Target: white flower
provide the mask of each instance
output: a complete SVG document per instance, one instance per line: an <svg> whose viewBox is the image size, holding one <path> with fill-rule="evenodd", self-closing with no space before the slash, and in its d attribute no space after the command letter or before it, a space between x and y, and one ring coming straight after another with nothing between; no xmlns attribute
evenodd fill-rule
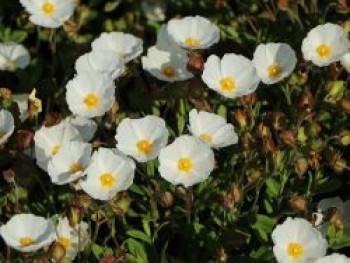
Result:
<svg viewBox="0 0 350 263"><path fill-rule="evenodd" d="M157 35L157 39L156 46L158 49L171 51L176 55L183 56L187 56L187 50L181 47L169 36L166 24L163 24L160 29Z"/></svg>
<svg viewBox="0 0 350 263"><path fill-rule="evenodd" d="M193 74L188 71L187 68L188 58L186 54L181 56L175 51L162 50L154 46L148 49L147 56L142 57L142 63L143 69L147 71L156 78L160 80L171 82L187 80L193 77Z"/></svg>
<svg viewBox="0 0 350 263"><path fill-rule="evenodd" d="M213 113L206 112L200 111L199 113L196 109L192 109L189 114L189 129L192 134L197 137L201 139L211 147L216 148L220 148L235 144L238 142L238 137L234 130L234 126L232 124L228 124L226 120L222 117Z"/></svg>
<svg viewBox="0 0 350 263"><path fill-rule="evenodd" d="M0 145L6 142L11 135L13 134L15 126L14 125L14 119L12 115L9 111L5 110L0 110Z"/></svg>
<svg viewBox="0 0 350 263"><path fill-rule="evenodd" d="M148 20L153 21L163 21L165 20L166 2L165 2L162 0L144 0L142 1L141 2L141 6L144 13Z"/></svg>
<svg viewBox="0 0 350 263"><path fill-rule="evenodd" d="M116 58L120 58L125 63L129 62L139 56L143 51L143 42L141 39L134 36L133 35L120 32L113 32L107 33L103 32L101 36L92 42L92 47L93 51L107 51L115 53Z"/></svg>
<svg viewBox="0 0 350 263"><path fill-rule="evenodd" d="M56 228L57 233L57 237L56 241L64 247L66 251L66 257L70 259L70 260L74 260L78 252L83 250L88 242L89 241L88 236L88 225L86 222L82 221L74 228L71 227L66 216L65 218L59 218L58 224Z"/></svg>
<svg viewBox="0 0 350 263"><path fill-rule="evenodd" d="M350 72L350 52L341 57L341 61L340 59L342 65L347 71L349 74Z"/></svg>
<svg viewBox="0 0 350 263"><path fill-rule="evenodd" d="M95 121L94 120L79 116L70 116L63 120L70 123L73 127L77 129L83 139L83 141L88 142L93 138L97 129L97 125Z"/></svg>
<svg viewBox="0 0 350 263"><path fill-rule="evenodd" d="M62 121L58 124L54 126L48 127L42 126L39 130L35 132L34 138L35 146L35 154L37 163L39 167L46 171L47 171L47 166L50 159L54 156L58 154L61 148L63 142L78 140L76 141L83 141L78 131L70 124Z"/></svg>
<svg viewBox="0 0 350 263"><path fill-rule="evenodd" d="M268 84L272 84L276 83L289 76L293 71L297 63L297 59L294 51L288 44L280 43L268 43L266 44L260 44L256 49L254 53L253 62L257 70L257 73L261 79L263 83Z"/></svg>
<svg viewBox="0 0 350 263"><path fill-rule="evenodd" d="M117 78L123 73L124 67L124 63L118 58L116 58L114 52L108 51L92 51L81 56L77 59L75 64L75 68L78 74L86 74L105 73L111 75L113 79Z"/></svg>
<svg viewBox="0 0 350 263"><path fill-rule="evenodd" d="M115 85L110 75L104 74L84 74L82 75L78 75L73 79L68 82L66 88L67 89L66 98L70 111L74 114L89 118L100 116L104 115L112 106L115 99Z"/></svg>
<svg viewBox="0 0 350 263"><path fill-rule="evenodd" d="M82 177L86 168L88 167L90 160L92 149L91 145L87 143L76 141L64 141L58 153L52 157L48 164L48 173L53 183L59 185L67 184L76 180Z"/></svg>
<svg viewBox="0 0 350 263"><path fill-rule="evenodd" d="M24 252L31 252L36 251L43 247L48 245L55 240L55 231L53 223L45 218L36 216L32 214L17 214L12 217L8 222L0 227L0 234L4 240L7 245L19 251Z"/></svg>
<svg viewBox="0 0 350 263"><path fill-rule="evenodd" d="M85 180L81 181L80 186L87 194L96 199L101 200L111 200L118 192L126 190L132 185L134 176L135 166L134 162L129 158L119 153L115 150L104 148L100 148L92 155L92 160L86 171L87 177Z"/></svg>
<svg viewBox="0 0 350 263"><path fill-rule="evenodd" d="M197 184L207 179L214 168L214 154L210 147L201 140L195 137L187 135L183 135L179 137L171 144L162 149L159 154L159 170L161 177L175 185L181 184L187 187Z"/></svg>
<svg viewBox="0 0 350 263"><path fill-rule="evenodd" d="M337 253L333 253L333 254L326 256L322 258L317 259L315 262L316 263L350 263L350 259L347 257L343 255Z"/></svg>
<svg viewBox="0 0 350 263"><path fill-rule="evenodd" d="M74 9L74 0L67 0L63 1L59 0L20 0L21 3L26 10L30 15L30 21L36 25L45 27L50 28L57 28L63 25L63 23L69 19L73 15Z"/></svg>
<svg viewBox="0 0 350 263"><path fill-rule="evenodd" d="M206 18L199 16L191 17L193 16L189 16L181 19L174 19L169 21L167 27L168 33L178 45L184 48L191 49L206 49L219 41L220 37L220 32L218 27Z"/></svg>
<svg viewBox="0 0 350 263"><path fill-rule="evenodd" d="M164 120L158 117L151 115L145 117L137 119L131 119L127 118L122 121L117 128L117 133L115 137L117 141L117 148L122 152L127 155L131 156L140 162L146 162L150 160L154 159L158 156L160 149L164 147L167 143L168 139L168 132Z"/></svg>
<svg viewBox="0 0 350 263"><path fill-rule="evenodd" d="M317 213L314 215L321 219L320 220L316 226L320 229L324 236L326 236L329 224L331 223L334 224L337 230L341 230L345 233L350 234L350 200L344 202L338 197L334 197L332 198L327 198L323 199L318 203L317 208ZM331 222L325 222L324 219L329 217ZM332 210L335 208L337 210Z"/></svg>
<svg viewBox="0 0 350 263"><path fill-rule="evenodd" d="M344 55L349 51L350 44L345 31L341 26L335 24L329 23L317 26L310 31L304 39L302 43L302 52L305 60L311 61L319 67L326 66L332 63L337 61Z"/></svg>
<svg viewBox="0 0 350 263"><path fill-rule="evenodd" d="M19 68L23 69L29 65L30 61L30 56L28 50L23 46L19 44L10 42L11 43L0 43L0 70L4 70L13 71L17 68Z"/></svg>
<svg viewBox="0 0 350 263"><path fill-rule="evenodd" d="M211 55L207 60L204 66L204 70L202 76L203 80L209 88L228 98L234 98L243 96L254 92L258 86L260 81L253 63L247 58L243 56L234 54L225 54L221 60L216 55Z"/></svg>
<svg viewBox="0 0 350 263"><path fill-rule="evenodd" d="M301 263L312 262L316 259L325 256L328 246L327 242L318 230L313 227L307 220L300 218L287 218L284 222L275 228L272 234L272 239L274 244L273 251L278 262L287 263Z"/></svg>
<svg viewBox="0 0 350 263"><path fill-rule="evenodd" d="M12 99L17 103L20 114L21 123L22 122L24 122L28 117L28 110L29 94L14 94L13 96L12 94Z"/></svg>

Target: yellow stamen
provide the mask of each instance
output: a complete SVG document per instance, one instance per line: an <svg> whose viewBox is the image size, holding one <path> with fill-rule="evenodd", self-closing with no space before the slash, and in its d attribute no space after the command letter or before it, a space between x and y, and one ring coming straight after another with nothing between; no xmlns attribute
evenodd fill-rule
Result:
<svg viewBox="0 0 350 263"><path fill-rule="evenodd" d="M185 42L186 45L191 47L195 47L200 45L200 40L197 40L199 39L189 37L189 38L186 39Z"/></svg>
<svg viewBox="0 0 350 263"><path fill-rule="evenodd" d="M20 245L23 247L31 246L31 245L35 244L35 242L32 238L28 237L24 237L20 239Z"/></svg>
<svg viewBox="0 0 350 263"><path fill-rule="evenodd" d="M235 88L236 90L236 85L235 80L229 77L225 77L227 78L223 78L220 82L220 89L226 92L230 93L234 92Z"/></svg>
<svg viewBox="0 0 350 263"><path fill-rule="evenodd" d="M317 53L319 57L324 58L328 58L330 55L330 47L327 45L321 44L323 45L318 46L316 50Z"/></svg>
<svg viewBox="0 0 350 263"><path fill-rule="evenodd" d="M100 98L98 97L94 94L91 93L87 95L84 99L84 103L88 109L95 109L100 103Z"/></svg>
<svg viewBox="0 0 350 263"><path fill-rule="evenodd" d="M152 143L147 140L142 140L137 143L137 145L138 151L142 154L146 155L149 154L153 151L153 147Z"/></svg>
<svg viewBox="0 0 350 263"><path fill-rule="evenodd" d="M204 141L209 144L212 144L213 139L211 135L209 134L204 133L200 135L200 138Z"/></svg>
<svg viewBox="0 0 350 263"><path fill-rule="evenodd" d="M79 163L76 163L71 165L69 170L71 174L72 173L73 174L79 172L84 171L84 167Z"/></svg>
<svg viewBox="0 0 350 263"><path fill-rule="evenodd" d="M279 65L275 64L271 64L268 68L268 73L270 78L277 78L281 75L282 71L282 69Z"/></svg>
<svg viewBox="0 0 350 263"><path fill-rule="evenodd" d="M67 248L71 247L71 242L70 238L65 237L61 237L58 239L58 243L62 245L65 249L69 249Z"/></svg>
<svg viewBox="0 0 350 263"><path fill-rule="evenodd" d="M167 67L164 67L162 71L163 75L164 75L168 78L173 78L175 75L175 70L174 68L170 66L165 66Z"/></svg>
<svg viewBox="0 0 350 263"><path fill-rule="evenodd" d="M42 6L42 11L43 11L45 15L51 16L54 15L54 14L56 10L56 9L55 5L49 2L45 2Z"/></svg>
<svg viewBox="0 0 350 263"><path fill-rule="evenodd" d="M101 186L104 188L108 188L106 189L112 188L116 181L111 173L104 173L100 176L99 180L100 179Z"/></svg>
<svg viewBox="0 0 350 263"><path fill-rule="evenodd" d="M186 158L188 157L184 158L181 158L178 163L178 168L183 172L187 173L191 171L193 167L193 163L190 158Z"/></svg>
<svg viewBox="0 0 350 263"><path fill-rule="evenodd" d="M53 156L57 154L59 151L61 146L59 145L55 145L52 149L51 155Z"/></svg>
<svg viewBox="0 0 350 263"><path fill-rule="evenodd" d="M290 243L287 249L288 256L292 258L293 259L301 259L303 255L304 251L303 250L303 246L299 243Z"/></svg>

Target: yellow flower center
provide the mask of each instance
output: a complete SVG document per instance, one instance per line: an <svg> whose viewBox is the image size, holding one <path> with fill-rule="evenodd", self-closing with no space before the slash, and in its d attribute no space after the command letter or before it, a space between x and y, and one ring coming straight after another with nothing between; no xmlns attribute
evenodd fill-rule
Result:
<svg viewBox="0 0 350 263"><path fill-rule="evenodd" d="M72 173L73 174L79 172L84 171L84 167L79 163L76 163L71 165L69 170L71 174Z"/></svg>
<svg viewBox="0 0 350 263"><path fill-rule="evenodd" d="M168 78L173 78L175 75L175 70L174 68L170 66L165 66L167 67L164 67L162 71L163 75L164 75Z"/></svg>
<svg viewBox="0 0 350 263"><path fill-rule="evenodd" d="M98 97L94 94L91 93L87 95L84 99L84 103L88 109L95 109L100 103L100 98Z"/></svg>
<svg viewBox="0 0 350 263"><path fill-rule="evenodd" d="M321 44L323 45L318 46L316 50L317 53L319 57L324 58L328 58L330 55L330 47L327 45Z"/></svg>
<svg viewBox="0 0 350 263"><path fill-rule="evenodd" d="M212 136L209 134L204 133L200 135L200 138L207 143L211 144L213 140Z"/></svg>
<svg viewBox="0 0 350 263"><path fill-rule="evenodd" d="M52 153L51 151L52 156L55 156L59 151L61 146L59 145L55 145L52 149Z"/></svg>
<svg viewBox="0 0 350 263"><path fill-rule="evenodd" d="M67 248L71 247L71 242L70 238L65 237L61 237L58 239L58 243L62 245L65 249L69 249Z"/></svg>
<svg viewBox="0 0 350 263"><path fill-rule="evenodd" d="M236 85L235 80L229 77L225 77L227 78L223 78L220 82L220 89L223 91L230 93L234 92L235 88L236 90Z"/></svg>
<svg viewBox="0 0 350 263"><path fill-rule="evenodd" d="M43 4L42 7L42 11L43 11L45 15L51 16L54 15L54 14L56 10L56 9L55 5L49 2L47 2Z"/></svg>
<svg viewBox="0 0 350 263"><path fill-rule="evenodd" d="M187 173L191 171L193 167L193 163L190 158L186 158L188 157L184 158L181 158L178 163L178 168L183 172Z"/></svg>
<svg viewBox="0 0 350 263"><path fill-rule="evenodd" d="M112 188L116 181L111 173L104 173L100 176L99 180L100 179L101 186L104 188L108 188L106 189Z"/></svg>
<svg viewBox="0 0 350 263"><path fill-rule="evenodd" d="M189 38L186 39L185 42L186 45L191 47L195 47L200 45L200 40L197 40L199 39L189 37Z"/></svg>
<svg viewBox="0 0 350 263"><path fill-rule="evenodd" d="M303 255L303 246L299 243L290 243L287 249L288 256L292 258L293 259L301 259Z"/></svg>
<svg viewBox="0 0 350 263"><path fill-rule="evenodd" d="M137 143L137 148L140 153L145 155L149 154L153 151L153 147L152 143L147 140L142 140Z"/></svg>
<svg viewBox="0 0 350 263"><path fill-rule="evenodd" d="M20 246L25 247L30 246L34 244L35 244L35 242L32 238L28 237L24 237L20 239Z"/></svg>
<svg viewBox="0 0 350 263"><path fill-rule="evenodd" d="M268 73L270 78L278 78L282 72L282 68L279 65L275 64L271 64L268 68Z"/></svg>

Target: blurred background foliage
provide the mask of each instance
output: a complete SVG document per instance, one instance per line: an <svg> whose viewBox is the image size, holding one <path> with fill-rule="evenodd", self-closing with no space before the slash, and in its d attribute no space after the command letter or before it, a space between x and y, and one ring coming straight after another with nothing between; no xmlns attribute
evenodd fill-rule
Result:
<svg viewBox="0 0 350 263"><path fill-rule="evenodd" d="M156 114L165 118L173 137L185 132L188 112L192 108L211 110L225 117L236 125L240 138L240 144L216 153L217 168L208 180L194 188L191 224L187 224L184 206L189 201L182 187L174 187L161 180L156 171L156 160L138 168L139 174L129 192L119 195L115 200L102 205L73 192L69 187L58 187L51 184L47 175L36 167L31 160L19 153L1 153L0 170L14 169L18 178L16 187L1 179L0 195L1 223L18 211L28 211L46 216L67 211L76 213L82 208L94 234L91 248L77 262L96 262L111 255L120 262L237 262L274 262L270 235L277 222L285 216L310 216L316 202L324 197L339 195L345 200L350 199L349 190L349 136L341 132L349 129L349 76L336 65L326 68L316 68L302 61L300 49L302 40L310 29L327 21L340 24L350 31L350 3L345 0L326 1L308 0L161 0L164 11L164 18L142 8L142 1L154 6L157 0L78 0L74 17L56 32L37 27L30 23L18 0L0 0L0 42L20 42L30 50L32 62L28 68L11 73L0 71L0 86L8 88L14 93L27 93L36 88L47 112L57 112L64 116L68 114L64 93L65 83L74 76L74 62L82 54L89 51L91 41L105 31L121 31L131 33L143 39L145 49L154 44L161 24L172 18L190 15L201 15L214 21L221 29L221 42L202 54L204 59L210 54L239 53L251 58L256 46L263 42L286 42L296 50L299 62L294 74L280 85L269 87L261 85L255 95L239 100L226 100L207 90L199 78L166 87L142 71L139 61L129 65L128 74L118 81L118 112L111 123L113 127L125 116ZM331 248L346 254L350 241L350 237L331 228L328 236ZM113 134L113 128L96 135L101 141L109 141ZM31 262L27 259L19 257L13 262ZM0 262L6 247L1 243ZM43 113L37 120L40 124L45 117ZM27 129L36 123L29 123Z"/></svg>

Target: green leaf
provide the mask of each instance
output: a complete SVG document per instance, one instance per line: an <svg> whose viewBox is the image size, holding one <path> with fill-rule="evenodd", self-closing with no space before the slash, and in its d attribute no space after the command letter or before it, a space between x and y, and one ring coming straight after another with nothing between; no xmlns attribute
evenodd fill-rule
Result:
<svg viewBox="0 0 350 263"><path fill-rule="evenodd" d="M125 233L131 237L138 239L139 239L146 242L146 243L151 244L152 242L149 236L148 236L144 233L138 230L132 229L133 230L129 230Z"/></svg>
<svg viewBox="0 0 350 263"><path fill-rule="evenodd" d="M92 247L92 251L94 255L97 258L95 259L99 259L104 253L104 251L102 247L96 244L93 244Z"/></svg>
<svg viewBox="0 0 350 263"><path fill-rule="evenodd" d="M262 240L266 242L268 241L270 237L270 233L271 233L274 227L275 223L274 219L267 216L258 214L257 216L256 214L256 221L252 224L252 228L257 231L258 234Z"/></svg>
<svg viewBox="0 0 350 263"><path fill-rule="evenodd" d="M268 178L266 181L267 189L267 194L271 197L275 198L279 196L280 190L281 187L279 182L272 178Z"/></svg>
<svg viewBox="0 0 350 263"><path fill-rule="evenodd" d="M142 263L146 263L149 262L148 259L146 250L144 245L141 243L133 239L127 239L123 244L129 252L133 257L134 260L132 262Z"/></svg>

